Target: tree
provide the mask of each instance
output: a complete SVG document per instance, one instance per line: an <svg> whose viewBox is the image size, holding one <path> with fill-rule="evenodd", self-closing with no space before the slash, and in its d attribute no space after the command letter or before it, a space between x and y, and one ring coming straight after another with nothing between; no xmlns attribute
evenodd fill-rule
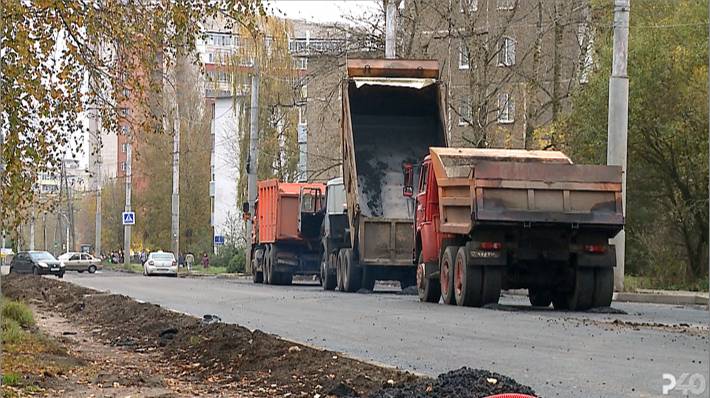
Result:
<svg viewBox="0 0 710 398"><path fill-rule="evenodd" d="M707 133L708 129L707 88L707 1L685 0L681 2L637 2L632 9L629 45L629 133L627 211L627 270L631 273L651 276L663 283L693 283L707 274L708 236L708 156ZM574 110L558 129L567 133L565 147L576 161L603 163L605 159L607 130L608 81L611 68L612 36L610 15L612 10L608 9L604 16L598 16L594 23L598 28L595 44L598 61L597 71L590 76L589 84L574 97Z"/></svg>
<svg viewBox="0 0 710 398"><path fill-rule="evenodd" d="M195 40L201 34L200 21L215 15L225 15L248 26L255 15L264 13L260 0L225 0L210 2L195 0L172 1L168 0L154 1L58 2L1 0L0 15L3 21L0 43L0 139L0 165L5 165L0 182L0 222L3 229L16 229L26 218L34 196L33 185L38 173L56 168L71 140L77 140L84 129L79 115L90 109L100 114L104 129L115 131L118 118L118 107L126 82L124 68L129 67L144 71L155 71L156 59L170 64L177 53L194 54ZM162 79L131 82L136 98L147 99L143 93L159 91ZM159 82L158 88L151 86L153 82ZM148 108L150 103L137 104Z"/></svg>

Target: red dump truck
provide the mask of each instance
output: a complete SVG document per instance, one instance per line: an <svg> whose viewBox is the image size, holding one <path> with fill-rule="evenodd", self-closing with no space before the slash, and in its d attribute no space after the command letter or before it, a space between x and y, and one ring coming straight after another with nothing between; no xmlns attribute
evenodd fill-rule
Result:
<svg viewBox="0 0 710 398"><path fill-rule="evenodd" d="M548 307L552 302L556 309L584 310L593 307L609 306L612 299L615 250L607 241L622 229L624 224L621 195L621 168L612 166L576 165L562 152L460 148L430 148L429 155L422 161L417 186L413 186L415 167L405 166L404 196L416 196L414 260L417 265L417 283L420 299L429 302L439 302L441 297L445 303L466 306L480 306L498 302L501 289L528 288L531 305Z"/></svg>
<svg viewBox="0 0 710 398"><path fill-rule="evenodd" d="M325 184L317 183L286 183L273 179L258 182L258 193L253 220L253 229L249 260L250 258L254 283L260 283L288 285L292 283L293 275L319 275L321 250L320 241L320 231L323 218L322 199L325 189Z"/></svg>

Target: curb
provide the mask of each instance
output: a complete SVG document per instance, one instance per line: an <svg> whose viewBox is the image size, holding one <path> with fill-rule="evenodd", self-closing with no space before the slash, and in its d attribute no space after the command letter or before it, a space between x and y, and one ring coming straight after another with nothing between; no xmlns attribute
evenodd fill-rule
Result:
<svg viewBox="0 0 710 398"><path fill-rule="evenodd" d="M708 306L709 302L708 295L703 293L698 293L682 291L664 291L656 290L651 292L615 292L613 295L613 301L618 302L643 303L677 305L701 305ZM503 291L507 294L515 296L528 296L528 289L515 289L511 290Z"/></svg>

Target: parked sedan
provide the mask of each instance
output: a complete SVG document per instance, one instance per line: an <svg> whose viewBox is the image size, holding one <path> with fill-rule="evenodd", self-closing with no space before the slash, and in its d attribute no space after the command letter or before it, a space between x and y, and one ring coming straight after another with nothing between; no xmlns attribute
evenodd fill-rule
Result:
<svg viewBox="0 0 710 398"><path fill-rule="evenodd" d="M100 260L87 253L73 252L68 252L59 256L58 259L64 264L67 271L77 271L80 273L87 271L92 274L101 268Z"/></svg>
<svg viewBox="0 0 710 398"><path fill-rule="evenodd" d="M177 263L174 254L170 252L165 252L159 251L150 253L143 265L144 269L144 275L148 276L158 274L177 276Z"/></svg>
<svg viewBox="0 0 710 398"><path fill-rule="evenodd" d="M65 271L65 267L63 263L55 258L53 255L45 251L29 251L27 252L18 252L14 257L10 265L10 272L31 274L38 275L50 274L55 275L59 278L63 278Z"/></svg>

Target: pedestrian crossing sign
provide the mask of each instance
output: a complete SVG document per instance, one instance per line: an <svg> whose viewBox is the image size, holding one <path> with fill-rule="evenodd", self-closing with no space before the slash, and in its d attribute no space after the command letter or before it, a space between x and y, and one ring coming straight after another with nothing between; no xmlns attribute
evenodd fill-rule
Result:
<svg viewBox="0 0 710 398"><path fill-rule="evenodd" d="M123 225L135 225L135 212L130 211L132 212L123 212L122 215Z"/></svg>

